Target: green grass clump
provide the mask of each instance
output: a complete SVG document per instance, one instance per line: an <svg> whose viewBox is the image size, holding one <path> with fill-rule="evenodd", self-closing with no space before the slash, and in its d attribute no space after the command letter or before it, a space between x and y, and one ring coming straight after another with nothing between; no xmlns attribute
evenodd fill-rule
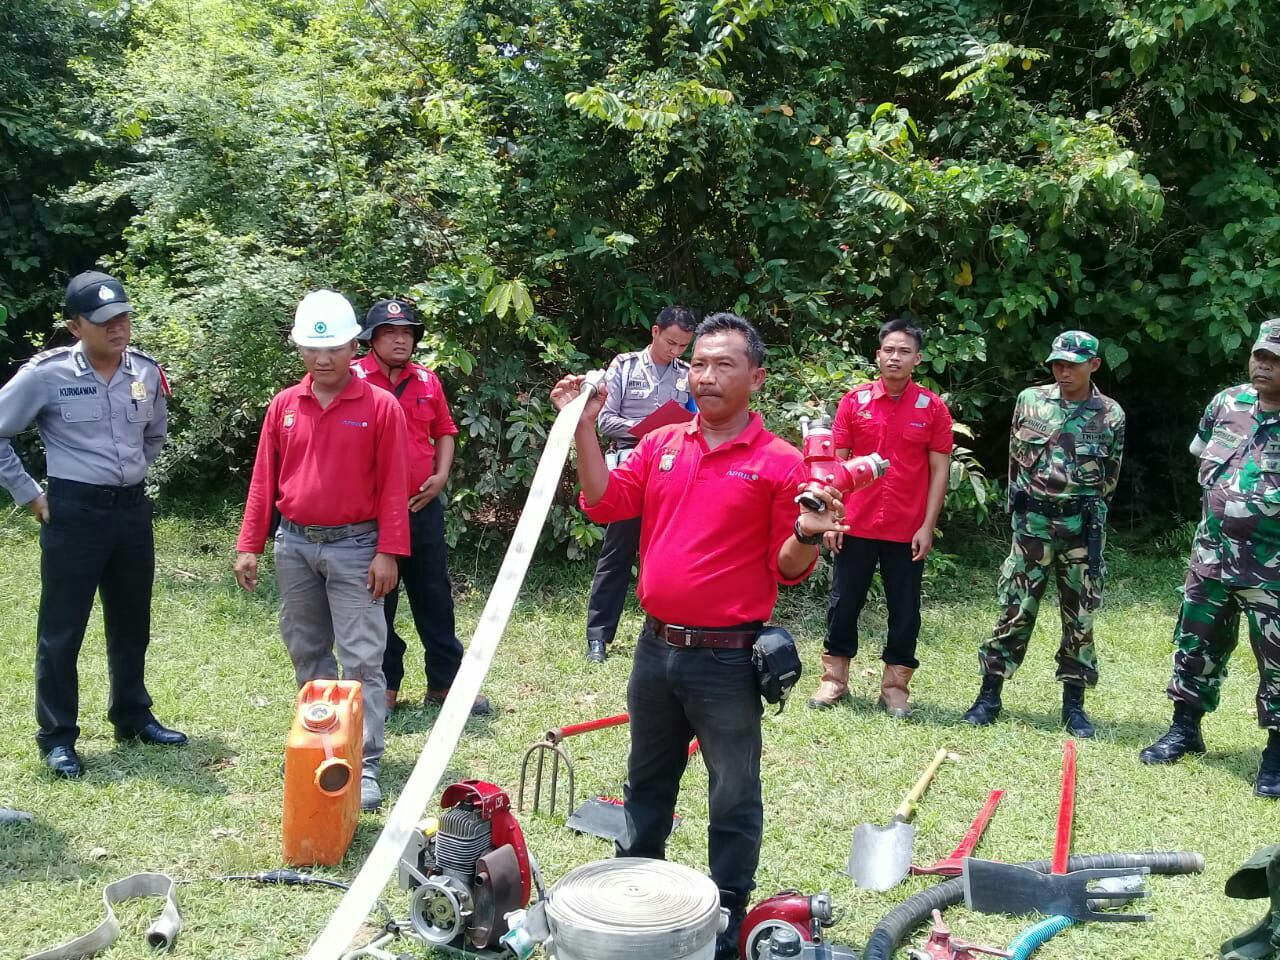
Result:
<svg viewBox="0 0 1280 960"><path fill-rule="evenodd" d="M68 784L45 777L33 740L32 679L39 562L35 525L16 513L0 529L0 596L6 597L0 649L10 667L0 678L0 803L35 812L34 823L0 829L0 957L20 957L96 924L102 884L131 872L158 869L192 881L180 891L186 924L175 957L266 960L299 957L338 901L334 890L219 883L206 878L279 867L282 750L295 696L291 667L278 635L269 566L258 596L237 591L230 572L236 518L233 511L195 519L166 517L157 524L159 559L148 679L160 720L191 733L192 744L180 750L115 745L105 716L106 684L100 615L95 611L81 659L84 780ZM776 619L797 635L808 672L786 712L764 720L766 824L758 892L830 889L843 915L830 940L861 945L884 911L934 881L914 878L886 895L857 891L842 873L854 824L884 822L939 745L955 751L919 807L916 854L924 862L949 854L993 786L1009 791L978 851L1004 861L1051 855L1063 739L1052 657L1059 628L1053 599L1045 608L1024 669L1006 688L1004 715L995 727L977 731L959 722L977 687L975 646L995 618L994 583L1002 545L974 542L930 574L912 721L895 723L874 710L885 611L874 601L863 616L864 648L855 662L853 703L825 713L805 709L821 650L826 594L821 586L786 589ZM1081 747L1074 850L1081 853L1151 849L1199 849L1210 865L1203 877L1150 879L1152 923L1075 927L1036 954L1045 960L1184 960L1216 957L1219 942L1258 919L1264 904L1227 900L1223 880L1257 847L1280 839L1280 807L1252 798L1251 789L1263 740L1252 711L1257 672L1246 645L1237 655L1220 710L1205 721L1210 753L1169 768L1146 768L1136 754L1168 725L1169 705L1163 694L1183 564L1179 537L1147 545L1112 543L1106 603L1098 618L1102 682L1087 703L1101 734ZM471 722L451 764L452 776L491 779L515 794L523 749L547 728L621 712L640 613L631 605L608 663L594 668L584 662L583 628L591 567L540 562L533 568L486 685L496 714ZM437 712L416 706L426 689L418 651L401 696L412 704L390 719L383 782L390 803L405 780ZM606 843L564 831L561 816L523 816L523 828L550 882L577 865L612 854ZM621 791L627 746L625 727L571 739L580 796ZM670 858L705 870L706 773L696 760L686 776ZM462 554L453 565L469 577L459 584L459 630L468 639L483 605L493 566ZM1026 922L954 910L947 917L958 937L993 945L1005 945ZM138 902L121 910L125 934L107 959L152 957L142 938L153 904ZM366 814L347 859L331 876L354 876L384 819ZM407 897L392 885L386 895L398 913Z"/></svg>

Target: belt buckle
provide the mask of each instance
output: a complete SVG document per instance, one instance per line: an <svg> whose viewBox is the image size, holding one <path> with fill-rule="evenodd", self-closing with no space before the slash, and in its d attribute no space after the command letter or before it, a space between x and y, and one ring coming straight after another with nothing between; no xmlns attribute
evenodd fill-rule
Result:
<svg viewBox="0 0 1280 960"><path fill-rule="evenodd" d="M319 544L325 542L321 534L322 528L315 525L302 525L302 531L303 537L310 542Z"/></svg>
<svg viewBox="0 0 1280 960"><path fill-rule="evenodd" d="M679 625L667 624L666 628L668 633L667 640L668 644L674 646L682 648L689 648L693 645L692 631L687 627ZM679 631L681 638L681 642L673 643L670 637L671 631Z"/></svg>

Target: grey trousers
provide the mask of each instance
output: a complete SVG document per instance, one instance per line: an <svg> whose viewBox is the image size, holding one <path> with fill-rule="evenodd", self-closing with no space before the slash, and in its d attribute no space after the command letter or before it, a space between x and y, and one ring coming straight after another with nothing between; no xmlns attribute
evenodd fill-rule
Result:
<svg viewBox="0 0 1280 960"><path fill-rule="evenodd" d="M386 630L382 599L374 600L366 587L369 567L375 555L378 537L376 532L318 545L282 527L276 532L274 549L276 578L281 601L279 620L282 637L292 661L299 687L312 679L337 679L340 661L343 679L356 680L362 684L364 720L363 773L377 777L385 744L386 688L382 665L386 644Z"/></svg>

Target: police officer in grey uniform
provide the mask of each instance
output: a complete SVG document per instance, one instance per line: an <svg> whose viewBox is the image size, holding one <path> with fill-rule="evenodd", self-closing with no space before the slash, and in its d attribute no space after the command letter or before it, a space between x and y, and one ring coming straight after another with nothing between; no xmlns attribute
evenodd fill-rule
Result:
<svg viewBox="0 0 1280 960"><path fill-rule="evenodd" d="M108 715L118 739L165 745L185 744L187 737L156 722L144 680L145 655L149 643L154 554L151 505L143 490L147 468L161 450L166 436L168 387L158 363L130 346L132 307L119 281L101 272L84 272L71 279L66 291L67 325L78 343L37 354L0 390L0 483L41 521L41 598L37 624L36 683L37 744L51 772L70 779L84 774L74 746L78 735L78 657L96 591L101 596L111 690ZM48 492L28 474L13 448L11 439L35 423L46 449Z"/></svg>
<svg viewBox="0 0 1280 960"><path fill-rule="evenodd" d="M662 309L651 329L652 343L643 350L621 354L610 364L606 376L608 398L597 419L598 431L613 442L606 459L612 468L625 459L639 439L629 431L672 399L694 413L697 408L688 384L689 365L680 358L690 344L698 317L682 305ZM638 553L641 523L639 517L608 525L595 572L589 603L587 627L588 661L604 662L607 646L614 639L630 582L630 571Z"/></svg>

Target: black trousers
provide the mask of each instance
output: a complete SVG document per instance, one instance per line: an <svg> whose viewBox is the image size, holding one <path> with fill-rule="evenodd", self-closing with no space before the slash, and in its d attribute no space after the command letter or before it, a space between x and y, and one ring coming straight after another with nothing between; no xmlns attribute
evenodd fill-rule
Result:
<svg viewBox="0 0 1280 960"><path fill-rule="evenodd" d="M419 511L410 513L410 556L399 558L399 575L408 599L414 623L424 650L424 665L429 690L444 690L452 685L464 656L464 649L456 634L452 587L447 568L448 553L445 539L443 503L439 495ZM394 627L400 589L398 585L385 599L384 607L387 629L387 643L382 666L388 690L399 690L405 673L404 661L407 645Z"/></svg>
<svg viewBox="0 0 1280 960"><path fill-rule="evenodd" d="M631 569L638 555L642 520L637 517L613 523L607 526L593 581L588 607L587 636L588 641L596 639L609 643L613 642L630 587Z"/></svg>
<svg viewBox="0 0 1280 960"><path fill-rule="evenodd" d="M119 730L130 732L153 720L152 703L144 682L145 658L150 638L150 615L155 562L151 503L145 499L129 507L102 507L59 496L51 490L48 498L50 519L41 529L41 597L38 618L35 672L37 743L42 752L74 743L79 735L78 658L96 592L101 598L110 686L108 719Z"/></svg>
<svg viewBox="0 0 1280 960"><path fill-rule="evenodd" d="M916 669L920 665L915 655L921 623L920 610L924 561L913 562L911 544L855 537L845 535L841 552L836 555L834 582L828 605L825 650L835 656L853 657L857 653L859 642L858 621L865 604L875 570L879 565L888 611L888 627L883 659L885 663Z"/></svg>
<svg viewBox="0 0 1280 960"><path fill-rule="evenodd" d="M670 646L645 627L638 642L626 697L631 718L627 781L623 790L627 834L616 848L617 855L663 859L681 780L688 762L688 745L696 735L709 773L708 853L711 879L745 905L759 861L763 826L763 812L760 774L762 706L750 650L687 649Z"/></svg>

